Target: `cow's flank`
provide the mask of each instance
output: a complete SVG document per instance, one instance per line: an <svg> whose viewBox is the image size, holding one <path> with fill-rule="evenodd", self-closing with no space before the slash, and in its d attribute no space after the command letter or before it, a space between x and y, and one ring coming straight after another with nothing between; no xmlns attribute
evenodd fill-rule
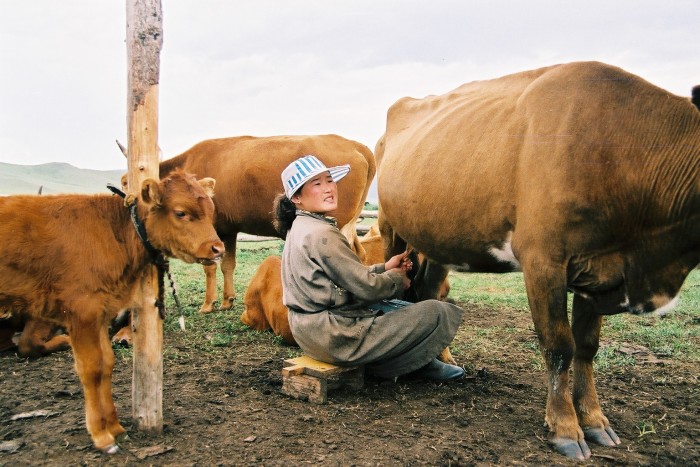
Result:
<svg viewBox="0 0 700 467"><path fill-rule="evenodd" d="M676 96L618 68L595 62L558 65L464 85L444 95L401 99L389 109L386 131L376 146L381 232L416 247L438 263L467 266L474 271L507 271L522 268L533 320L548 371L546 417L555 449L572 458L585 459L592 455L584 439L609 446L621 443L600 408L591 365L598 348L602 315L624 312L645 313L657 310L667 311L674 304L686 276L700 261L700 113L688 98ZM567 289L574 292L571 326L567 316ZM569 370L573 367L573 384L569 383Z"/></svg>
<svg viewBox="0 0 700 467"><path fill-rule="evenodd" d="M150 273L152 266L142 241L138 237L122 198L108 195L57 195L53 196L12 196L0 198L0 244L3 250L0 259L0 316L14 315L52 321L67 327L75 360L75 364L84 392L87 429L96 448L111 453L117 450L116 438L125 431L118 420L111 393L111 379L114 357L108 336L108 325L121 309L139 308L140 286L143 276ZM212 263L221 258L224 248L214 229L214 205L210 198L213 180L196 181L194 177L181 172L175 172L160 182L146 179L137 197L137 216L145 223L148 240L159 251L187 262Z"/></svg>

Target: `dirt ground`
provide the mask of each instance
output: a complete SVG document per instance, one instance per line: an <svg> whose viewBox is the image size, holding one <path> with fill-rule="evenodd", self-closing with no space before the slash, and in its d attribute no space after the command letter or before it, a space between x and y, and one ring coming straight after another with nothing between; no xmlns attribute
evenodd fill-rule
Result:
<svg viewBox="0 0 700 467"><path fill-rule="evenodd" d="M162 435L152 437L136 430L131 417L131 361L118 358L114 376L114 397L120 417L129 434L120 453L110 456L94 451L85 429L82 394L70 351L34 360L21 359L11 352L0 353L0 466L109 465L201 466L220 465L538 465L580 465L553 452L546 442L547 432L543 425L545 396L544 373L532 363L534 353L527 346L535 340L528 314L463 305L466 320L455 341L455 348L478 337L481 329L503 323L511 336L500 351L486 355L465 346L455 356L468 372L463 380L446 384L418 381L390 382L367 378L362 390L339 389L330 393L328 403L322 406L290 398L280 392L282 361L290 355L290 349L262 332L259 338L240 339L212 354L184 340L181 333L166 333L164 368L164 429ZM670 361L663 364L641 362L613 372L601 371L597 378L603 409L623 442L617 449L591 445L593 456L585 465L700 465L700 404L697 366ZM13 416L40 410L42 415L12 421Z"/></svg>

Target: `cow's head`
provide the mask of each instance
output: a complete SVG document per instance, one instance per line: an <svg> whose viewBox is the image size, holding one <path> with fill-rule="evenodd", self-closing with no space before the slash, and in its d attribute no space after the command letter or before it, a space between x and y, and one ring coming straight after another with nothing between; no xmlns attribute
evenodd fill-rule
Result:
<svg viewBox="0 0 700 467"><path fill-rule="evenodd" d="M656 313L662 315L672 310L678 302L678 297L681 288L690 271L698 265L698 252L689 252L676 259L658 263L654 268L641 268L639 263L644 264L644 260L633 264L628 264L626 270L627 293L626 295L629 312L636 314Z"/></svg>
<svg viewBox="0 0 700 467"><path fill-rule="evenodd" d="M167 256L176 258L189 263L213 264L223 258L224 246L214 229L214 206L212 200L215 182L213 178L205 178L197 181L194 176L177 171L159 182L149 178L143 182L139 196L139 213L145 224L149 241L155 248L160 250Z"/></svg>
<svg viewBox="0 0 700 467"><path fill-rule="evenodd" d="M619 274L610 273L609 277L615 277L619 279L610 282L607 288L583 293L575 288L573 290L594 303L595 310L601 314L611 314L624 313L641 314L654 313L662 315L672 310L677 303L680 290L690 271L697 266L700 259L700 250L691 238L680 240L659 244L657 248L648 248L643 251L627 252L617 256L618 262L608 259L605 265L617 270Z"/></svg>

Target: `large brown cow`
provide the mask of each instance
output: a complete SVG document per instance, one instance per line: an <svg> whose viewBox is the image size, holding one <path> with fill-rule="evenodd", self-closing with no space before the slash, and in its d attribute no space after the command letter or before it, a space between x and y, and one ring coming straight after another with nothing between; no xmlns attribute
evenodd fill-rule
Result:
<svg viewBox="0 0 700 467"><path fill-rule="evenodd" d="M67 328L78 374L83 387L87 429L96 448L111 453L117 450L116 437L125 431L118 420L111 392L111 377L115 358L108 337L108 325L121 309L139 307L136 302L142 277L151 270L150 256L137 234L128 209L121 198L108 195L57 195L53 196L13 196L0 198L0 246L0 315L7 316L11 314L35 316L61 324ZM213 193L214 179L204 179L198 183L192 176L178 171L160 182L146 179L137 198L136 213L145 226L147 239L154 248L166 255L191 263L211 264L221 258L224 248L213 227L214 207L210 197Z"/></svg>
<svg viewBox="0 0 700 467"><path fill-rule="evenodd" d="M220 265L224 280L222 310L231 308L236 297L234 285L234 271L236 263L236 239L239 232L265 236L279 236L272 224L272 207L275 196L282 192L280 175L283 169L295 159L307 154L315 154L328 166L351 164L351 172L338 184L339 207L335 215L339 225L348 239L357 248L355 221L361 212L368 191L375 174L375 162L372 152L362 144L336 135L262 137L243 136L208 140L201 142L179 155L160 163L160 176L164 177L173 170L181 169L194 174L198 177L213 177L217 179L217 193L214 201L216 208L216 230L226 247L226 253ZM206 280L206 294L200 312L210 312L217 297L216 275L217 265L205 266Z"/></svg>
<svg viewBox="0 0 700 467"><path fill-rule="evenodd" d="M558 65L464 85L444 95L420 99L402 98L389 109L385 134L376 146L381 234L396 235L441 264L467 265L476 271L508 271L522 269L535 328L547 369L548 394L545 419L550 429L550 441L559 452L577 459L589 458L590 451L584 439L612 447L620 442L600 408L591 364L598 348L603 314L667 311L675 304L682 282L700 260L700 114L687 98L678 97L616 67L594 62ZM567 289L574 292L572 323L567 320ZM573 384L568 380L573 360ZM395 252L404 247L397 241Z"/></svg>

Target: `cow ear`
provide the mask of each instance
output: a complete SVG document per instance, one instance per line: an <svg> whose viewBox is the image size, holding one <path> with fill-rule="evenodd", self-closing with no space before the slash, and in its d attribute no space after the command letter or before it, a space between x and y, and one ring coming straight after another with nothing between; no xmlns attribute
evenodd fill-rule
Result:
<svg viewBox="0 0 700 467"><path fill-rule="evenodd" d="M214 198L214 188L216 183L215 179L209 177L198 180L198 182L205 192L210 198Z"/></svg>
<svg viewBox="0 0 700 467"><path fill-rule="evenodd" d="M143 202L147 205L152 206L161 206L161 192L159 183L156 180L148 178L142 182L141 191L141 198Z"/></svg>

